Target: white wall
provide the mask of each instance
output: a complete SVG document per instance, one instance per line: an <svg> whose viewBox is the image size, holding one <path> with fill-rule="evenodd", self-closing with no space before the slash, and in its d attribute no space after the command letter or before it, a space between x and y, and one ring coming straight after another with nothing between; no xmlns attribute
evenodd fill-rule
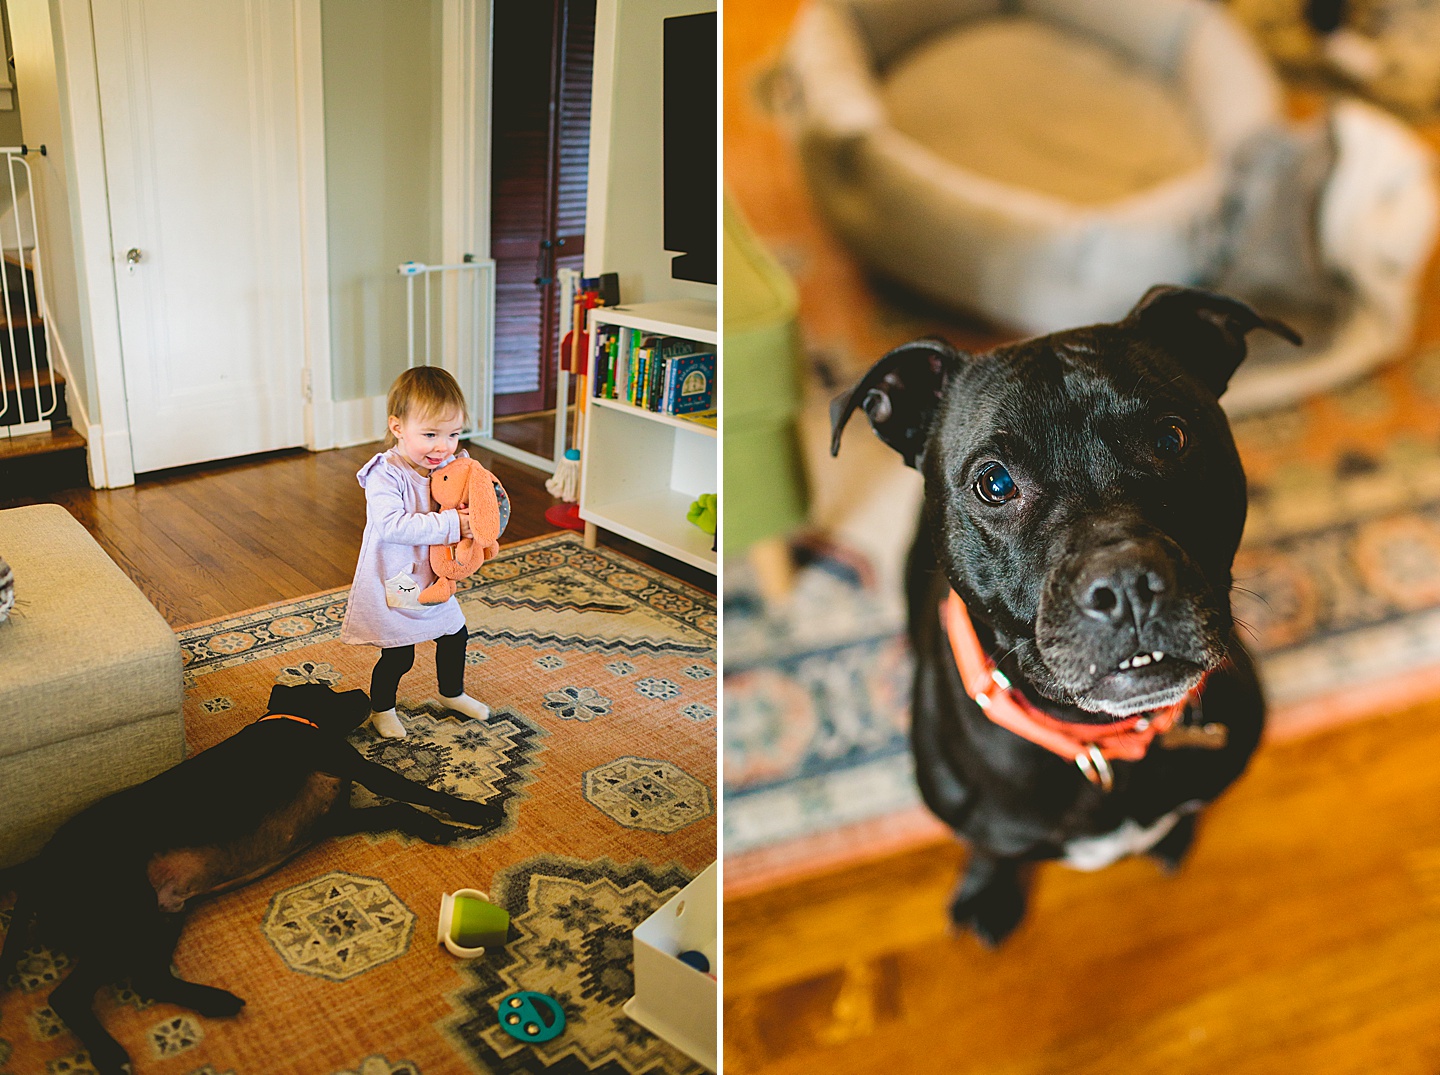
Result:
<svg viewBox="0 0 1440 1075"><path fill-rule="evenodd" d="M441 183L440 104L442 0L321 0L324 75L326 188L330 290L332 397L338 402L382 395L406 364L406 288L395 268L404 260L441 262Z"/></svg>
<svg viewBox="0 0 1440 1075"><path fill-rule="evenodd" d="M713 0L598 0L585 263L585 275L619 272L621 298L626 303L681 298L717 299L716 286L670 278L671 256L663 250L663 95L662 90L663 18L717 10Z"/></svg>
<svg viewBox="0 0 1440 1075"><path fill-rule="evenodd" d="M13 146L22 142L21 117L19 105L19 94L12 83L10 109L0 109L0 145ZM4 17L6 31L4 44L8 55L13 55L9 34L7 4L0 0L0 16ZM8 71L4 72L6 79L11 77Z"/></svg>

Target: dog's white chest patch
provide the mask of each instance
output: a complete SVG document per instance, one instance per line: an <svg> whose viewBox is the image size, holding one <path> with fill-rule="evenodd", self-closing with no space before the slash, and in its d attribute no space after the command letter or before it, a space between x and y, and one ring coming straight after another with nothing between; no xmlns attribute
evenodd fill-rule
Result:
<svg viewBox="0 0 1440 1075"><path fill-rule="evenodd" d="M1079 837L1066 842L1062 861L1078 870L1093 871L1106 867L1127 856L1144 853L1165 837L1182 817L1198 808L1199 803L1187 803L1159 818L1148 826L1142 826L1132 819L1126 819L1122 825L1108 833L1096 836Z"/></svg>

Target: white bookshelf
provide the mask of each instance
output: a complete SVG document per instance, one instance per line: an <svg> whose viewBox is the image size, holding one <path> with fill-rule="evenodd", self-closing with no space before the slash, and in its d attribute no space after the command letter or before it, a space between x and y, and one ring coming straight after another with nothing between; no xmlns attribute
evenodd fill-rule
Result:
<svg viewBox="0 0 1440 1075"><path fill-rule="evenodd" d="M596 369L596 325L607 324L621 327L621 347L627 346L629 332L664 334L716 346L718 341L715 303L697 299L679 299L590 310L589 337L591 341L585 439L582 455L579 512L586 525L585 543L593 549L601 529L616 533L687 564L714 573L718 567L712 537L689 522L685 516L693 501L702 493L718 493L718 444L716 428L593 395Z"/></svg>

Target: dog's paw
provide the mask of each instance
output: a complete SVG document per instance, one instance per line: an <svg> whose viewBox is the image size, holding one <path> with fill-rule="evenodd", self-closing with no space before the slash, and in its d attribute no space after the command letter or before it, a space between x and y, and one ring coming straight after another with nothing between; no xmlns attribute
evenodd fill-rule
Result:
<svg viewBox="0 0 1440 1075"><path fill-rule="evenodd" d="M430 823L418 825L410 834L428 843L438 845L447 845L473 834L471 830L443 823L433 819Z"/></svg>
<svg viewBox="0 0 1440 1075"><path fill-rule="evenodd" d="M1159 864L1165 873L1172 875L1179 871L1193 844L1196 831L1197 817L1194 813L1181 817L1168 834L1146 851L1146 854Z"/></svg>
<svg viewBox="0 0 1440 1075"><path fill-rule="evenodd" d="M90 1067L99 1075L132 1075L133 1069L129 1054L116 1042L96 1042L87 1049ZM81 1070L85 1070L82 1064Z"/></svg>
<svg viewBox="0 0 1440 1075"><path fill-rule="evenodd" d="M1002 884L994 884L969 895L958 896L949 906L949 915L954 928L971 932L988 948L995 949L1014 931L1024 916L1027 904L1021 889Z"/></svg>
<svg viewBox="0 0 1440 1075"><path fill-rule="evenodd" d="M504 808L488 803L482 803L459 799L447 812L455 820L474 827L482 832L487 832L499 826L504 819Z"/></svg>

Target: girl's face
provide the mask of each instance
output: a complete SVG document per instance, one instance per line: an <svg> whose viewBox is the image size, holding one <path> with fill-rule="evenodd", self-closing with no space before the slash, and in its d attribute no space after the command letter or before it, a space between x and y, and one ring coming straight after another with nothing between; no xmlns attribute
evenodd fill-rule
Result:
<svg viewBox="0 0 1440 1075"><path fill-rule="evenodd" d="M388 420L389 429L397 442L397 448L405 459L421 473L428 474L447 460L456 452L463 427L463 416L457 412L447 415L411 415L404 419L391 415Z"/></svg>

